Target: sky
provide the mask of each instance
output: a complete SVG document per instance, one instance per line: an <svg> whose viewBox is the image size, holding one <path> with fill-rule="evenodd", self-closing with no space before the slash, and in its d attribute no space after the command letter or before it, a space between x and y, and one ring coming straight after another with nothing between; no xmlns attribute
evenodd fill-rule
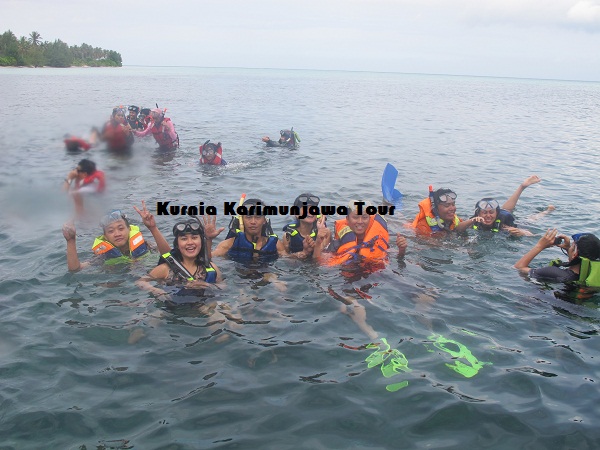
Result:
<svg viewBox="0 0 600 450"><path fill-rule="evenodd" d="M235 0L101 0L0 0L0 33L10 29L19 37L37 31L47 42L59 39L71 45L86 44L120 52L124 65L226 67L339 70L464 75L595 81L600 81L600 0Z"/></svg>

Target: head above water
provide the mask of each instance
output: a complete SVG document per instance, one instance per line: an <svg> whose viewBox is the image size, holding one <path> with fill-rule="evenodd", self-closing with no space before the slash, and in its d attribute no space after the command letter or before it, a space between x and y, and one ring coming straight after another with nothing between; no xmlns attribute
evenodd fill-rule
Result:
<svg viewBox="0 0 600 450"><path fill-rule="evenodd" d="M83 173L89 175L93 174L96 170L96 164L92 161L87 159L84 159L80 160L77 166L77 171L81 174Z"/></svg>
<svg viewBox="0 0 600 450"><path fill-rule="evenodd" d="M583 257L592 260L600 260L600 239L593 234L589 233L579 233L573 235L572 238L574 243L577 247L578 255L579 257Z"/></svg>
<svg viewBox="0 0 600 450"><path fill-rule="evenodd" d="M476 207L475 209L474 216L482 217L484 220L483 225L491 226L499 215L500 213L500 206L497 200L490 198L484 198L476 203Z"/></svg>

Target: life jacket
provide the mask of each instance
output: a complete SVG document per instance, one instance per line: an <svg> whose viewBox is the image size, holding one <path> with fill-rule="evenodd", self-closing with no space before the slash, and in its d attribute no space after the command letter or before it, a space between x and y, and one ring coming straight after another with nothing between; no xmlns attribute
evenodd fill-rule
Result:
<svg viewBox="0 0 600 450"><path fill-rule="evenodd" d="M199 147L200 155L200 163L202 164L217 165L224 165L226 164L224 160L222 158L222 152L223 152L222 148L221 143L215 144L213 145L216 145L215 158L211 161L210 162L204 158L203 153L204 148L207 144L205 143Z"/></svg>
<svg viewBox="0 0 600 450"><path fill-rule="evenodd" d="M350 228L346 219L339 220L335 222L335 240L340 244L334 256L329 260L328 265L338 265L347 264L353 261L378 261L383 262L387 260L387 254L389 235L386 220L378 214L370 217L370 222L364 236L363 241L359 243L356 235Z"/></svg>
<svg viewBox="0 0 600 450"><path fill-rule="evenodd" d="M454 230L456 226L460 223L460 219L455 214L453 222L448 225L441 219L434 214L432 206L431 199L428 197L419 203L419 212L416 216L411 226L415 229L417 234L428 235L437 232L450 230Z"/></svg>
<svg viewBox="0 0 600 450"><path fill-rule="evenodd" d="M72 151L77 151L82 150L86 151L91 148L91 144L81 138L75 137L67 137L64 141L67 150Z"/></svg>
<svg viewBox="0 0 600 450"><path fill-rule="evenodd" d="M290 237L289 246L289 253L295 253L303 251L304 247L303 245L304 239L297 229L299 226L299 222L298 220L285 226L283 229ZM317 230L314 226L309 236L316 240L317 234Z"/></svg>
<svg viewBox="0 0 600 450"><path fill-rule="evenodd" d="M119 123L113 122L112 120L105 124L103 131L103 135L107 141L108 147L113 150L121 150L129 148L134 142L134 138L132 134L125 128Z"/></svg>
<svg viewBox="0 0 600 450"><path fill-rule="evenodd" d="M248 240L244 232L238 229L236 230L235 239L231 247L228 252L228 256L234 260L249 261L253 259L256 254L260 260L277 258L278 254L277 247L278 237L274 234L269 234L267 237L267 241L260 249L256 249L256 244Z"/></svg>
<svg viewBox="0 0 600 450"><path fill-rule="evenodd" d="M175 138L172 137L163 126L164 122L169 122L172 120L169 118L163 118L159 125L155 123L152 127L152 133L156 141L160 147L167 149L177 148L179 145L179 138L177 133L175 131Z"/></svg>
<svg viewBox="0 0 600 450"><path fill-rule="evenodd" d="M500 209L496 219L490 228L485 228L476 222L473 224L472 228L476 230L481 229L487 231L497 232L501 230L502 225L515 226L515 220L513 215L508 210Z"/></svg>
<svg viewBox="0 0 600 450"><path fill-rule="evenodd" d="M205 277L204 281L208 283L216 283L216 278L217 274L215 269L210 264L204 266L205 272ZM158 260L157 266L163 264L170 265L169 261L167 261L162 255ZM176 279L183 280L183 278L175 271L171 267L171 269L174 275L172 281L175 281ZM169 253L172 255L176 249L171 249Z"/></svg>
<svg viewBox="0 0 600 450"><path fill-rule="evenodd" d="M579 277L579 283L585 286L592 287L600 287L600 261L590 260L584 257L580 257L581 261Z"/></svg>
<svg viewBox="0 0 600 450"><path fill-rule="evenodd" d="M123 255L118 248L114 247L111 243L107 241L104 235L97 237L94 242L92 249L96 255L102 255L106 257L105 264L116 264L133 261L133 260L142 256L148 252L148 248L138 226L130 225L129 238L129 244L130 256Z"/></svg>
<svg viewBox="0 0 600 450"><path fill-rule="evenodd" d="M105 179L104 172L97 169L96 171L82 180L77 185L78 189L84 186L89 185L97 181L96 192L100 193L105 191Z"/></svg>

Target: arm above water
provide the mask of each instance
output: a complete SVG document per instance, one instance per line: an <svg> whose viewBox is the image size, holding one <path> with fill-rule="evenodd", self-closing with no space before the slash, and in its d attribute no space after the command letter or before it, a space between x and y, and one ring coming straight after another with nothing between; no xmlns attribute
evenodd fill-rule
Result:
<svg viewBox="0 0 600 450"><path fill-rule="evenodd" d="M507 201L502 205L502 209L504 209L512 213L521 195L526 188L531 185L539 182L542 180L536 175L532 175L525 179L519 186Z"/></svg>

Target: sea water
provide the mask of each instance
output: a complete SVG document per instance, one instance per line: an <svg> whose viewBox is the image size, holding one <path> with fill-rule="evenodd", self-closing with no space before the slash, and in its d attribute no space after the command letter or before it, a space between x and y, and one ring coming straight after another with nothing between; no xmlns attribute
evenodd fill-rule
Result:
<svg viewBox="0 0 600 450"><path fill-rule="evenodd" d="M122 68L1 69L0 238L3 258L0 263L0 444L2 448L137 448L141 449L248 448L596 448L598 441L599 324L598 295L580 300L557 286L531 283L511 267L550 226L566 234L584 231L598 233L600 83L382 73L232 69L128 67ZM399 231L409 238L406 258L396 259L393 243L389 266L373 274L348 274L310 262L282 259L268 265L244 266L225 259L215 260L227 279L225 288L212 296L209 302L241 319L221 321L192 305L171 310L134 284L157 263L154 255L127 267L87 269L70 275L67 270L61 225L73 215L73 204L60 189L67 172L86 156L107 173L107 194L86 204L90 217L118 207L141 225L133 206L145 202L154 213L158 201L184 205L217 205L238 201L242 192L272 205L291 205L298 193L313 192L327 205L346 205L351 198L381 204L381 174L388 161L400 171L396 187L404 194L402 209L387 217L392 236ZM430 185L455 189L459 216L469 218L478 199L491 196L502 202L532 173L543 181L526 189L515 212L519 224L537 236L517 238L473 233L435 245L417 239L404 225L412 220ZM165 107L180 136L181 148L171 153L159 153L151 137L137 140L130 154L110 154L101 145L84 154L67 154L62 141L65 133L83 136L106 120L115 106ZM340 299L352 298L365 307L367 323L390 345L373 348ZM198 147L208 139L222 143L227 167L199 167ZM76 222L79 257L89 260L93 239L100 231L95 218ZM265 147L261 138L291 127L301 136L301 146L295 151ZM168 241L177 217L155 216ZM538 266L562 255L557 249L547 249L533 261ZM279 233L290 217L271 216L272 227ZM557 210L535 221L528 218L552 204ZM220 214L217 225L227 227L230 218Z"/></svg>

